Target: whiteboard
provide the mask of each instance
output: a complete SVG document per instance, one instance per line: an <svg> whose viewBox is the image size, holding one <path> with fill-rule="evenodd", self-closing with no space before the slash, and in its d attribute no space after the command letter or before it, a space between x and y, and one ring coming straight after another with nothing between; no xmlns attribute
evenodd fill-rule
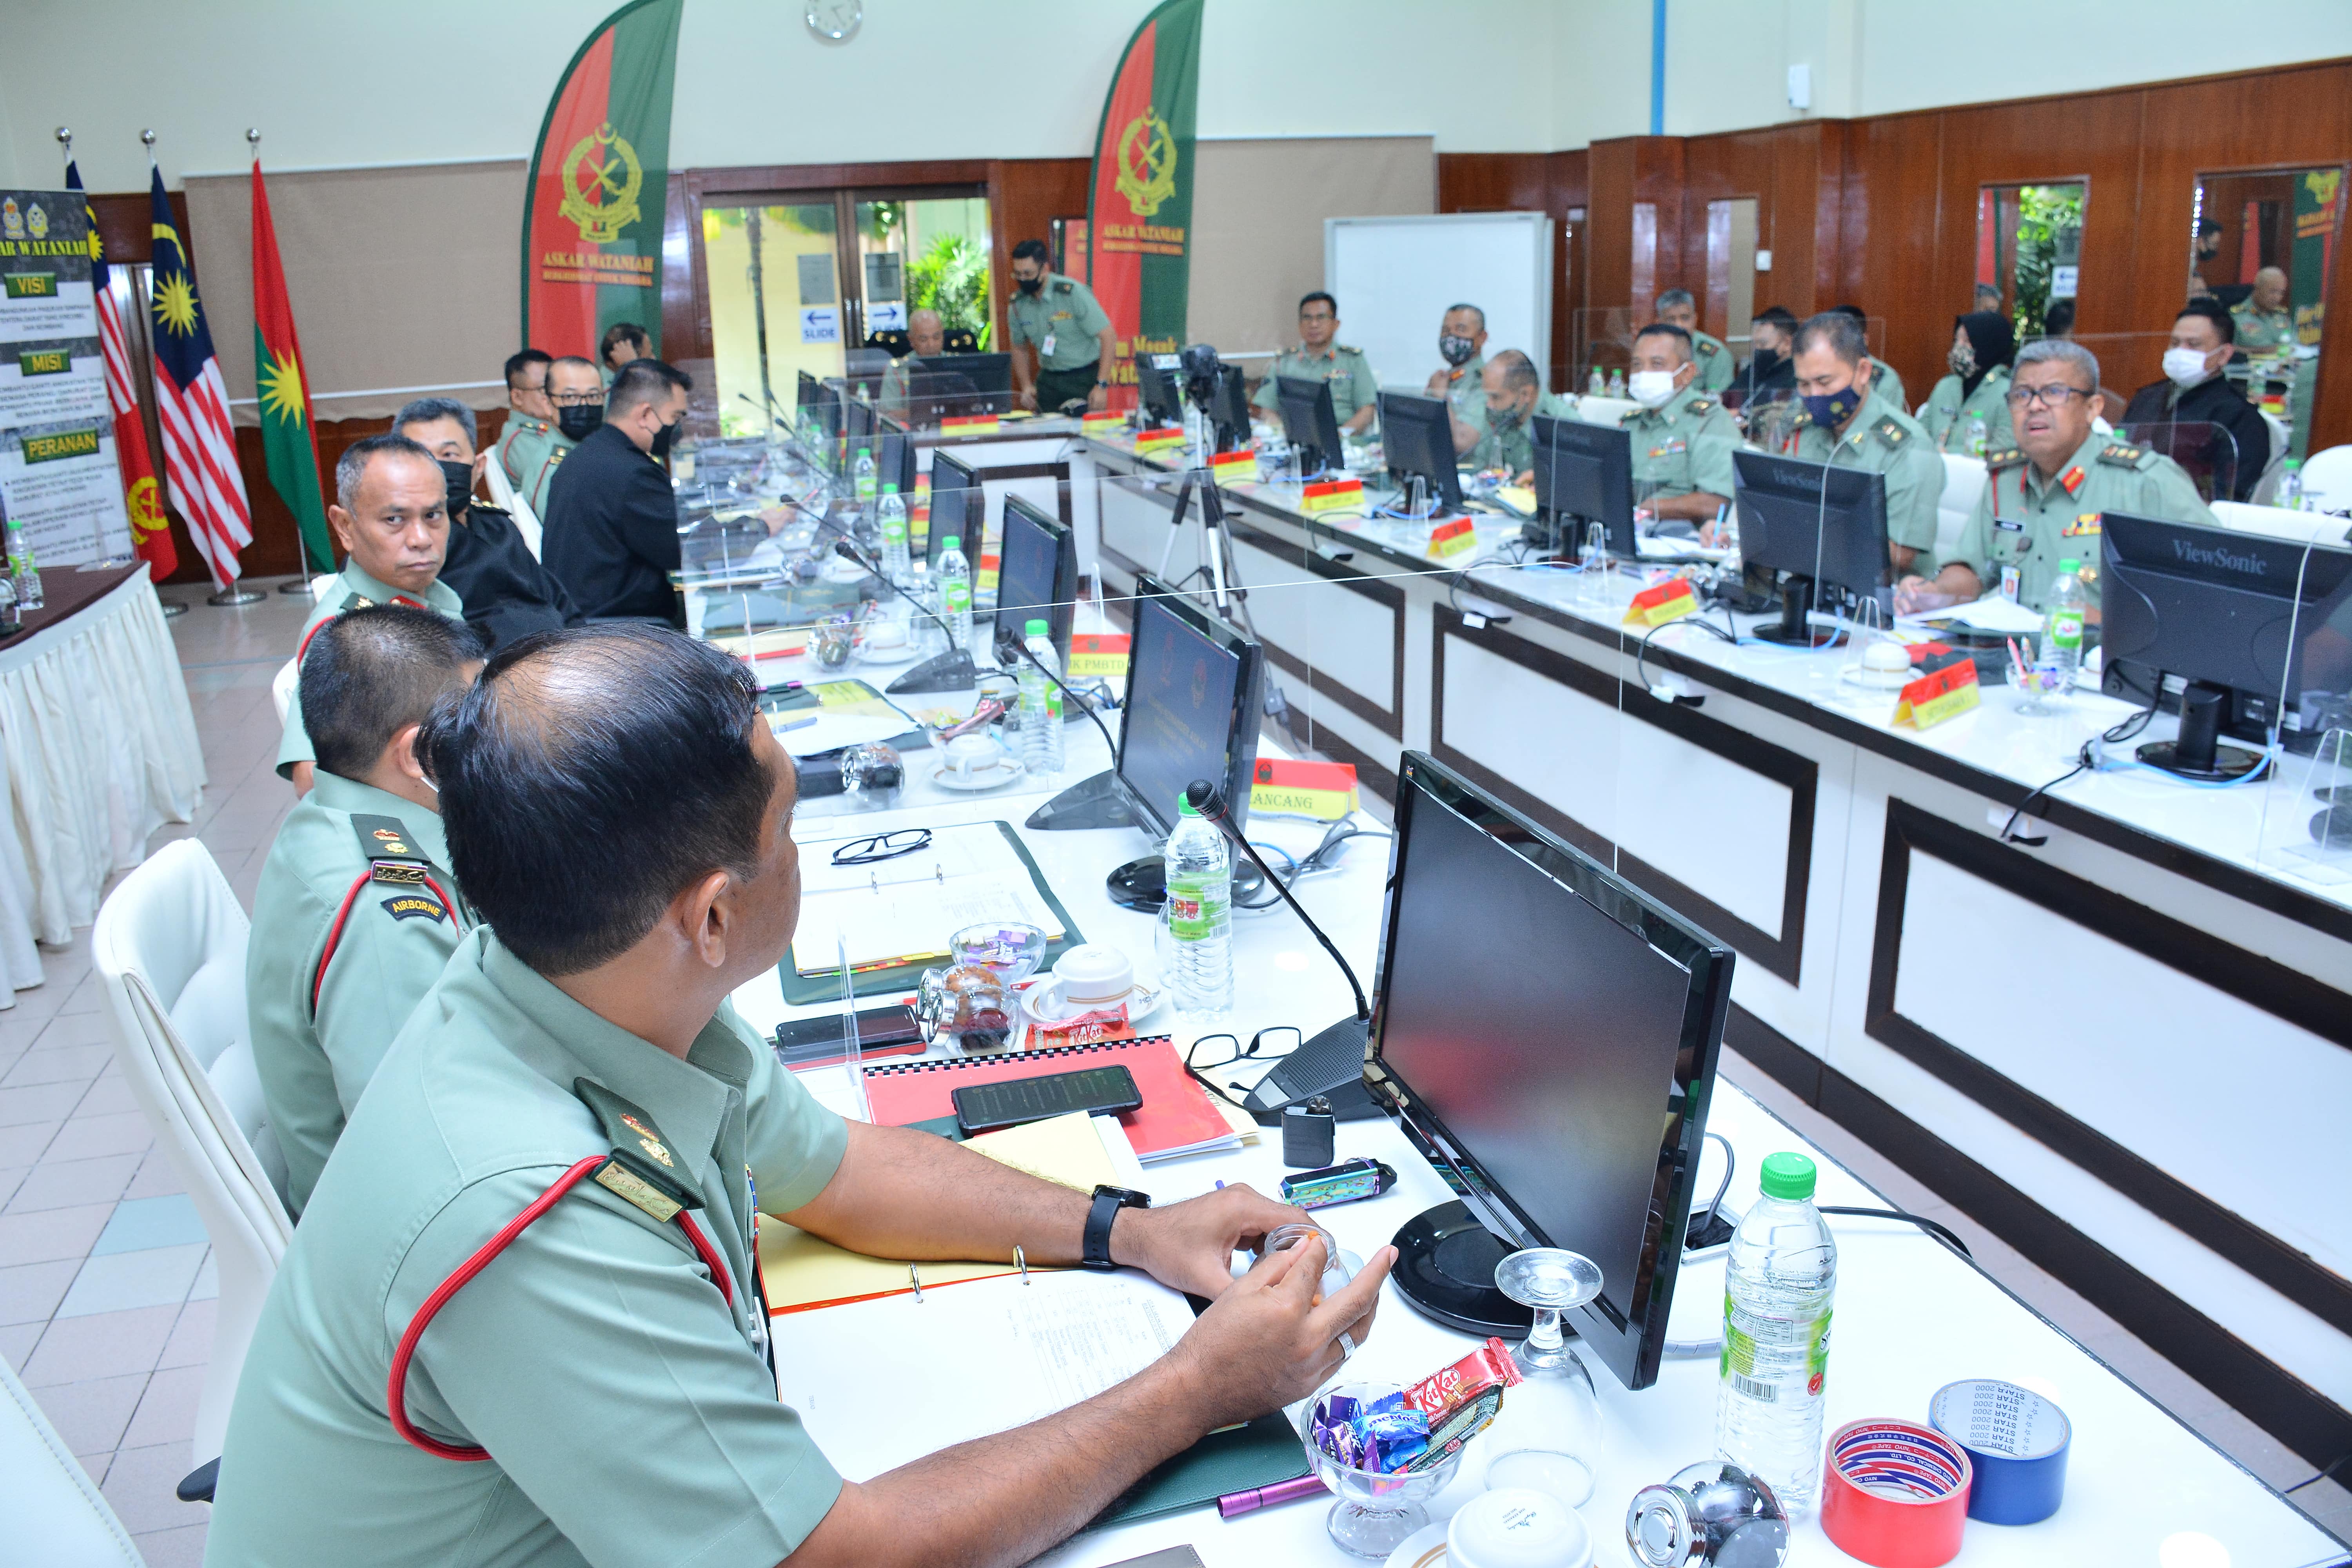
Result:
<svg viewBox="0 0 2352 1568"><path fill-rule="evenodd" d="M1442 362L1437 350L1440 321L1446 308L1461 301L1479 306L1486 315L1486 357L1515 347L1528 354L1549 386L1549 350L1551 339L1553 221L1540 213L1486 213L1441 216L1329 218L1325 221L1325 288L1337 298L1341 323L1338 340L1365 351L1381 387L1419 393Z"/></svg>

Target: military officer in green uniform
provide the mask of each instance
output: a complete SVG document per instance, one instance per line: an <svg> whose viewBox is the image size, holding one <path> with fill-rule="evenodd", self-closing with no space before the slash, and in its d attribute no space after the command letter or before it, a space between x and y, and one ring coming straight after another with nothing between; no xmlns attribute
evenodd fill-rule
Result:
<svg viewBox="0 0 2352 1568"><path fill-rule="evenodd" d="M1487 338L1483 309L1472 303L1456 303L1442 314L1439 350L1444 365L1432 374L1425 387L1425 395L1448 398L1454 417L1461 419L1483 403L1484 346Z"/></svg>
<svg viewBox="0 0 2352 1568"><path fill-rule="evenodd" d="M2251 358L2263 360L2292 349L2296 341L2294 314L2288 304L2289 280L2284 271L2275 266L2259 268L2248 298L2231 308L2237 347Z"/></svg>
<svg viewBox="0 0 2352 1568"><path fill-rule="evenodd" d="M909 355L891 362L882 378L878 405L883 414L904 424L910 423L911 361L926 361L944 352L944 324L937 310L926 308L914 310L908 318Z"/></svg>
<svg viewBox="0 0 2352 1568"><path fill-rule="evenodd" d="M1108 315L1086 284L1050 271L1045 243L1031 238L1013 247L1012 268L1017 291L1008 304L1017 399L1023 408L1054 414L1073 400L1083 399L1089 412L1106 408L1117 356L1117 334ZM1024 343L1033 348L1037 366L1034 376L1020 350Z"/></svg>
<svg viewBox="0 0 2352 1568"><path fill-rule="evenodd" d="M1507 349L1486 362L1481 374L1481 398L1453 418L1454 437L1460 465L1476 470L1499 470L1510 483L1533 483L1533 416L1575 417L1573 402L1541 391L1539 373L1527 353Z"/></svg>
<svg viewBox="0 0 2352 1568"><path fill-rule="evenodd" d="M504 369L510 410L493 449L495 457L510 485L520 491L525 477L521 458L514 452L514 444L527 434L541 439L554 432L555 411L548 399L547 376L553 357L538 349L526 349L508 358Z"/></svg>
<svg viewBox="0 0 2352 1568"><path fill-rule="evenodd" d="M2187 473L2167 457L2094 431L2100 381L2096 357L2076 342L2043 339L2020 349L2009 396L2019 445L1988 458L1989 483L1950 559L1933 578L1906 577L1897 589L1897 613L1917 613L2004 591L2030 610L2042 611L2062 559L2077 560L2094 619L2101 599L2097 577L2102 518L2107 510L2219 527Z"/></svg>
<svg viewBox="0 0 2352 1568"><path fill-rule="evenodd" d="M496 656L460 700L437 707L419 742L440 795L454 868L480 916L377 1067L278 1268L241 1371L206 1547L214 1563L467 1564L488 1568L596 1563L1023 1563L1084 1525L1150 1468L1213 1430L1277 1409L1318 1387L1366 1333L1394 1250L1376 1248L1353 1282L1317 1303L1323 1245L1315 1238L1234 1279L1230 1254L1302 1215L1238 1184L1164 1206L1115 1186L1073 1192L923 1131L847 1121L818 1104L729 1001L788 953L801 903L793 767L756 707L757 686L735 659L663 627L615 624L553 633ZM1137 1268L1212 1303L1149 1369L1059 1413L856 1482L844 1480L778 1389L805 1385L791 1361L771 1371L768 1305L756 1267L761 1215L873 1257ZM921 1394L890 1406L887 1419L920 1426L929 1416Z"/></svg>
<svg viewBox="0 0 2352 1568"><path fill-rule="evenodd" d="M1940 451L1980 457L2015 445L2007 402L2014 349L2014 332L2007 318L1996 311L1976 311L1957 318L1952 347L1948 352L1949 374L1936 384L1919 420Z"/></svg>
<svg viewBox="0 0 2352 1568"><path fill-rule="evenodd" d="M312 787L279 826L255 892L246 976L251 1047L270 1127L287 1163L286 1205L299 1218L344 1125L391 1041L473 922L451 874L436 802L414 751L417 729L437 699L469 683L480 665L481 642L467 626L398 605L348 610L320 627L303 660L300 689L317 759Z"/></svg>
<svg viewBox="0 0 2352 1568"><path fill-rule="evenodd" d="M1361 350L1335 343L1339 321L1332 295L1318 291L1303 296L1297 310L1301 345L1277 354L1253 400L1255 406L1271 412L1279 409L1277 376L1326 381L1330 386L1335 417L1343 434L1360 434L1370 427L1376 414L1378 387L1368 361ZM1328 454L1328 461L1337 462L1338 454Z"/></svg>
<svg viewBox="0 0 2352 1568"><path fill-rule="evenodd" d="M1689 290L1676 289L1659 295L1655 302L1655 320L1681 327L1691 339L1698 374L1695 384L1705 395L1718 395L1731 384L1735 375L1733 358L1726 343L1699 329L1695 298Z"/></svg>
<svg viewBox="0 0 2352 1568"><path fill-rule="evenodd" d="M319 627L347 608L397 603L461 621L464 605L457 594L437 580L446 552L449 526L446 481L432 451L403 435L387 434L364 438L347 447L336 466L337 500L328 507L331 528L348 557L339 576L320 596L303 628L294 657L299 664ZM275 770L302 794L310 787L314 758L298 688L288 708Z"/></svg>
<svg viewBox="0 0 2352 1568"><path fill-rule="evenodd" d="M1740 431L1718 400L1702 393L1696 384L1697 369L1689 335L1680 328L1659 321L1641 330L1633 345L1628 389L1641 406L1626 414L1621 424L1631 433L1632 473L1636 499L1655 520L1709 524L1730 500L1734 490L1733 452L1741 445Z"/></svg>
<svg viewBox="0 0 2352 1568"><path fill-rule="evenodd" d="M1874 356L1871 360L1874 380L1877 384L1881 397L1898 408L1909 409L1901 376L1890 365ZM1860 306L1843 304L1832 308L1835 312L1848 316L1867 333L1868 318Z"/></svg>
<svg viewBox="0 0 2352 1568"><path fill-rule="evenodd" d="M552 360L546 372L547 395L554 423L551 429L524 432L516 437L509 475L515 480L517 495L543 525L553 476L565 456L602 423L606 390L594 364L583 357L568 356Z"/></svg>
<svg viewBox="0 0 2352 1568"><path fill-rule="evenodd" d="M1883 475L1889 552L1896 574L1932 571L1944 468L1926 430L1907 414L1878 396L1865 337L1850 317L1832 311L1816 315L1800 327L1794 341L1796 387L1806 409L1799 417L1794 456L1805 460Z"/></svg>

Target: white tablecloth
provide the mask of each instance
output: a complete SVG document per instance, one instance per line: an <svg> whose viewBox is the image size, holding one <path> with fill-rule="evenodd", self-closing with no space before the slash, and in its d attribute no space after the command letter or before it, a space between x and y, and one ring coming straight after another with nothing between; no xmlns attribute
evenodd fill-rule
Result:
<svg viewBox="0 0 2352 1568"><path fill-rule="evenodd" d="M42 981L36 941L66 944L74 928L92 922L108 876L141 862L148 837L166 821L190 821L206 780L201 748L176 651L144 565L118 586L68 618L0 649L0 745L5 745L5 810L0 810L0 1006L13 1005L13 991Z"/></svg>

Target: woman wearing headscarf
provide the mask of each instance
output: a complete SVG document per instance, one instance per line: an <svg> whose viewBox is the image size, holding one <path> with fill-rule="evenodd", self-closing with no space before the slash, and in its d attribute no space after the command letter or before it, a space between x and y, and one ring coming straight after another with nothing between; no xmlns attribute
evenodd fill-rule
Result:
<svg viewBox="0 0 2352 1568"><path fill-rule="evenodd" d="M1951 373L1937 383L1918 418L1943 451L1981 456L2012 447L2013 435L2007 398L2015 344L2011 322L1997 311L1976 311L1958 316L1948 358ZM1983 446L1976 445L1979 423Z"/></svg>

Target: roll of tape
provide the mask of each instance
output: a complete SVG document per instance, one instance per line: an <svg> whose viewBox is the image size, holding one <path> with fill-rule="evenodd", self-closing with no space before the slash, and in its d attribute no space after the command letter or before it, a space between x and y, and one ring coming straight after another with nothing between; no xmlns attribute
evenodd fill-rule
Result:
<svg viewBox="0 0 2352 1568"><path fill-rule="evenodd" d="M1849 1554L1876 1568L1939 1568L1960 1551L1972 1472L1969 1457L1957 1442L1929 1428L1895 1419L1855 1421L1839 1428L1830 1438L1820 1523L1832 1541Z"/></svg>
<svg viewBox="0 0 2352 1568"><path fill-rule="evenodd" d="M2062 1409L2047 1399L2008 1383L1990 1378L1956 1382L1937 1391L1930 1402L1929 1425L1963 1446L1975 1469L1967 1514L1984 1522L2004 1525L2031 1525L2053 1516L2063 1500L2072 1425Z"/></svg>

